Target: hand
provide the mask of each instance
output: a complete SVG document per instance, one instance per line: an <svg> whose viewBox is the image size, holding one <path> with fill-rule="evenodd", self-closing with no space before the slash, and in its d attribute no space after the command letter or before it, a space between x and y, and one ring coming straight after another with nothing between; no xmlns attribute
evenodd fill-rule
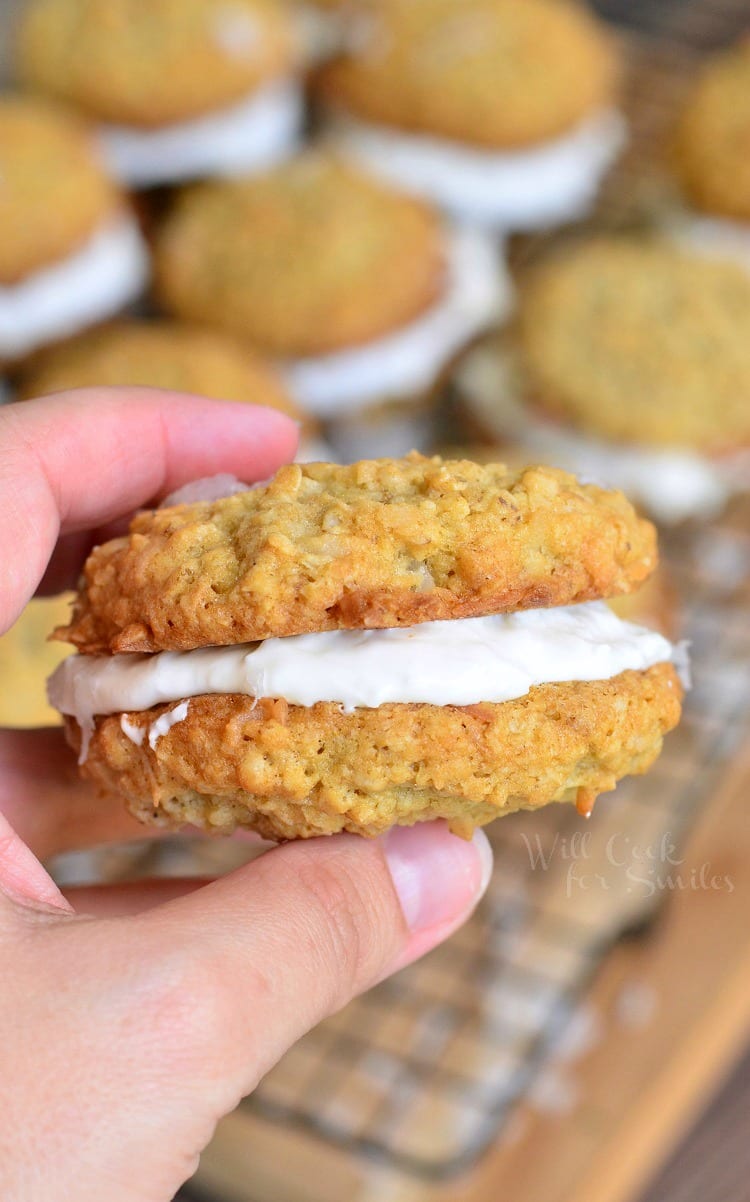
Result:
<svg viewBox="0 0 750 1202"><path fill-rule="evenodd" d="M126 887L72 890L64 898L36 858L113 839L142 838L147 834L118 805L97 799L82 783L59 730L0 733L0 1196L20 1202L167 1202L192 1172L220 1117L230 1111L299 1036L357 994L446 938L468 916L487 884L492 858L484 835L467 844L438 824L396 830L375 842L344 836L286 845L215 882L161 881ZM9 627L40 583L56 589L71 584L88 548L129 512L193 478L228 471L249 481L266 477L295 452L294 424L270 410L157 393L119 391L70 394L0 409L0 631Z"/></svg>

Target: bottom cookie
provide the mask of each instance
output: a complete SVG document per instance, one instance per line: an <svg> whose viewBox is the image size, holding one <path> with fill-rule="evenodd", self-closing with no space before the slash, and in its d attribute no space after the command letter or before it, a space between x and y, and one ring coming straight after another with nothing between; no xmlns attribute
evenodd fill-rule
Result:
<svg viewBox="0 0 750 1202"><path fill-rule="evenodd" d="M612 789L621 777L645 772L661 751L663 737L679 721L682 690L673 665L662 662L644 671L627 671L603 681L540 685L518 700L461 707L420 704L389 704L346 712L336 703L324 702L308 707L238 695L206 695L140 712L98 718L88 746L82 772L105 793L121 795L132 813L142 821L175 828L188 824L222 834L244 826L276 841L347 831L372 837L394 825L444 818L455 833L469 837L475 827L517 810L537 808L551 801L570 801L589 813L597 794ZM79 750L83 734L74 720L66 719L70 742Z"/></svg>

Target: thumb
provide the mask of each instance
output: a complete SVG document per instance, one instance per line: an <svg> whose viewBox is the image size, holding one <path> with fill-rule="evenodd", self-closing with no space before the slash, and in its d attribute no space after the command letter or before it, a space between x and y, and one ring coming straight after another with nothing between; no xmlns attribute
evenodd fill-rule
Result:
<svg viewBox="0 0 750 1202"><path fill-rule="evenodd" d="M346 835L291 844L274 850L228 876L136 919L141 941L147 926L158 943L153 953L175 966L174 949L185 949L177 991L191 998L189 1039L199 1061L188 1066L192 1081L203 1065L211 1084L221 1083L221 1096L216 1096L217 1116L254 1088L260 1078L303 1033L368 987L417 958L446 938L469 916L489 883L493 857L485 835L479 830L469 843L451 834L442 822L395 829L374 842ZM184 1064L185 1033L177 1033Z"/></svg>

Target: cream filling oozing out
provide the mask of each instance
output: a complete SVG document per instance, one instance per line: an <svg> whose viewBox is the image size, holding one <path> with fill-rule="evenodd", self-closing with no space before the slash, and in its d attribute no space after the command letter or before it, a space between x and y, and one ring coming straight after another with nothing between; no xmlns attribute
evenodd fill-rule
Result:
<svg viewBox="0 0 750 1202"><path fill-rule="evenodd" d="M291 704L308 707L324 701L340 704L345 711L394 703L421 703L441 706L504 702L524 696L536 685L558 682L607 680L627 670L643 670L661 662L685 663L684 651L654 631L622 621L602 602L476 618L431 622L400 629L335 631L268 639L260 643L148 655L70 656L53 674L47 687L51 705L76 719L84 734L84 758L95 715L145 711L158 704L180 704L156 730L153 741L188 713L186 700L208 694L241 694L256 698L283 698ZM140 736L126 716L122 728L136 743Z"/></svg>
<svg viewBox="0 0 750 1202"><path fill-rule="evenodd" d="M16 284L0 286L0 357L14 358L27 354L48 342L66 337L89 325L112 315L139 295L148 279L148 256L136 223L129 214L122 214L96 231L89 240L71 255L31 274Z"/></svg>
<svg viewBox="0 0 750 1202"><path fill-rule="evenodd" d="M487 150L431 136L413 134L335 114L331 126L331 140L358 162L403 189L440 205L459 219L509 231L533 231L585 215L591 207L602 178L626 143L626 123L619 111L608 109L594 114L562 137L523 149L503 151Z"/></svg>
<svg viewBox="0 0 750 1202"><path fill-rule="evenodd" d="M720 514L732 494L747 489L750 478L750 457L742 452L713 460L694 451L619 444L582 433L579 429L537 416L519 396L519 387L510 356L486 347L477 348L461 367L459 383L465 398L483 426L499 439L513 442L532 457L575 473L582 481L621 490L634 501L644 506L655 519L669 526L691 518L707 519Z"/></svg>
<svg viewBox="0 0 750 1202"><path fill-rule="evenodd" d="M99 126L99 135L109 167L124 183L142 187L208 175L228 176L265 170L292 154L299 145L304 117L304 103L301 86L295 79L282 79L270 83L233 105L185 122L149 129L111 125Z"/></svg>
<svg viewBox="0 0 750 1202"><path fill-rule="evenodd" d="M488 236L474 229L458 228L448 232L446 283L443 296L428 311L397 331L368 343L338 352L283 362L280 367L288 388L302 408L319 417L331 417L344 411L353 412L388 398L408 397L432 387L444 366L472 338L506 316L512 304L512 291L501 248Z"/></svg>

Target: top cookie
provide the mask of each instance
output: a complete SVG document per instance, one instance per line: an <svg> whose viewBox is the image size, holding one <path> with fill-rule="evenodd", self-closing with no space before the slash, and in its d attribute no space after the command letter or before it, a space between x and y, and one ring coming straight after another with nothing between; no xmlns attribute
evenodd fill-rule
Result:
<svg viewBox="0 0 750 1202"><path fill-rule="evenodd" d="M372 340L409 321L430 305L442 288L444 270L442 228L432 211L332 158L309 152L258 178L208 183L184 191L156 241L157 284L164 304L182 317L217 325L246 339L270 354L294 356L314 355Z"/></svg>
<svg viewBox="0 0 750 1202"><path fill-rule="evenodd" d="M690 200L700 208L727 217L750 221L750 37L733 48L715 57L705 66L691 92L677 128L674 151L677 170Z"/></svg>
<svg viewBox="0 0 750 1202"><path fill-rule="evenodd" d="M531 273L520 299L520 341L532 399L584 429L617 441L647 445L692 448L710 455L749 444L750 436L750 274L733 263L704 258L664 241L601 237L571 247Z"/></svg>
<svg viewBox="0 0 750 1202"><path fill-rule="evenodd" d="M497 149L519 147L555 138L596 110L610 105L617 86L616 58L609 37L585 8L567 0L396 0L383 0L366 12L352 15L348 52L321 69L317 86L325 100L365 120Z"/></svg>
<svg viewBox="0 0 750 1202"><path fill-rule="evenodd" d="M134 518L129 535L95 548L85 566L82 590L70 626L55 633L87 652L146 652L243 643L269 637L335 629L382 628L571 603L628 592L650 574L656 563L655 533L621 494L582 485L564 472L542 466L511 474L502 466L424 458L414 453L405 459L364 461L347 467L323 463L283 467L268 485L219 501L146 512Z"/></svg>
<svg viewBox="0 0 750 1202"><path fill-rule="evenodd" d="M231 339L199 326L163 321L132 321L114 322L55 346L37 356L22 381L21 396L27 398L75 388L98 387L150 387L263 405L282 411L299 420L301 415L272 368L257 356Z"/></svg>
<svg viewBox="0 0 750 1202"><path fill-rule="evenodd" d="M294 69L296 57L296 38L291 18L282 4L270 0L92 0L29 0L20 19L17 42L18 72L28 86L78 105L96 119L125 125L151 127L182 121L231 104L268 81Z"/></svg>
<svg viewBox="0 0 750 1202"><path fill-rule="evenodd" d="M17 283L29 274L75 252L101 224L116 212L122 198L99 160L94 143L86 127L54 105L15 95L0 97L0 285Z"/></svg>

